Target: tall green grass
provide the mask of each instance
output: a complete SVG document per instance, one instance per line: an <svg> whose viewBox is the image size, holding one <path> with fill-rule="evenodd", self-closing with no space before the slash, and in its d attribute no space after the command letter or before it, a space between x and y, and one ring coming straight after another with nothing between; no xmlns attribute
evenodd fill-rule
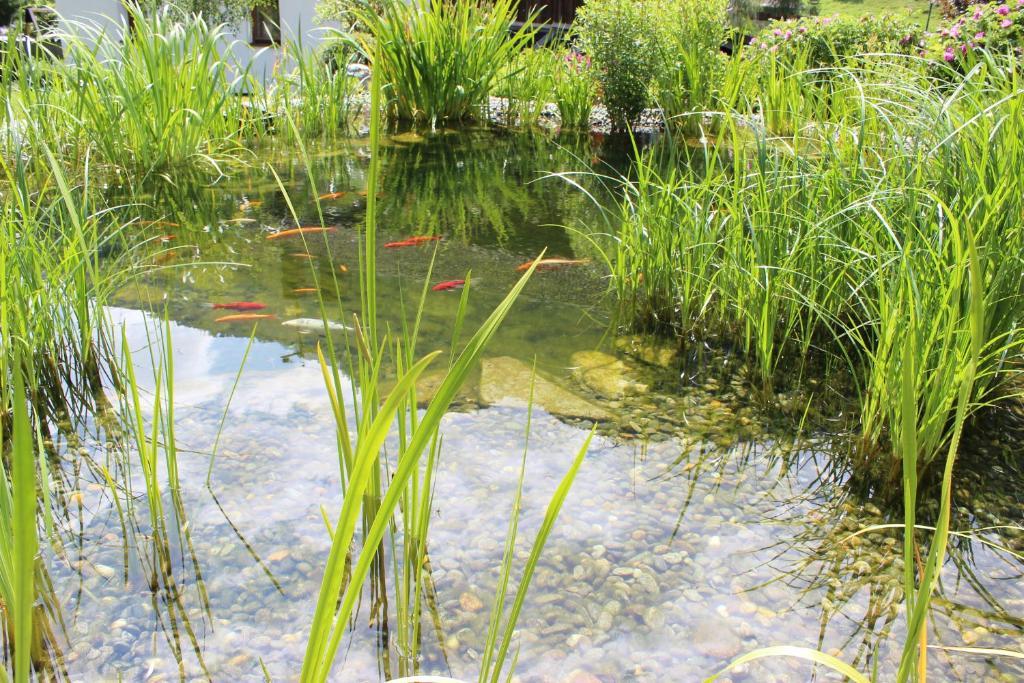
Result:
<svg viewBox="0 0 1024 683"><path fill-rule="evenodd" d="M245 72L222 58L219 50L228 43L223 27L208 25L200 15L180 19L166 10L147 14L130 7L132 30L124 29L125 39L97 24L74 22L59 36L65 47L67 61L23 60L18 69L22 75L10 115L14 121L33 121L43 125L26 127L25 134L34 149L50 146L66 155L71 166L80 171L82 160L92 157L119 170L143 176L161 175L172 180L175 172L199 171L217 176L244 154L239 136L258 115L245 106L234 90L245 81Z"/></svg>
<svg viewBox="0 0 1024 683"><path fill-rule="evenodd" d="M626 188L612 278L628 321L673 332L685 339L739 350L750 362L749 378L769 405L782 382L799 387L803 378L822 369L841 370L855 396L858 435L849 466L854 478L904 510L903 582L907 627L895 681L923 680L927 664L926 618L946 555L953 482L961 438L975 414L1011 393L1007 387L1024 361L1019 329L1024 321L1022 204L1024 83L1016 60L986 54L964 75L913 58L871 57L854 67L812 72L795 70L746 79L746 93L732 102L757 103L756 108L722 112L723 125L715 141L689 157L642 158ZM826 666L860 682L873 679L830 656L805 648L782 646L750 652L732 664L769 656L795 656ZM939 511L930 538L919 532L918 509L937 494Z"/></svg>
<svg viewBox="0 0 1024 683"><path fill-rule="evenodd" d="M755 383L769 399L777 383L798 381L810 359L844 363L858 391L862 440L855 463L858 474L884 491L898 491L903 463L894 450L907 423L919 433L917 465L921 478L933 472L951 438L961 370L973 358L968 272L977 265L982 275L982 346L966 412L969 416L995 398L1020 355L1018 328L1024 316L1024 301L1017 286L1024 271L1019 249L1021 197L1011 189L1024 161L1019 141L1022 95L1018 69L992 58L944 93L904 64L834 74L827 107L812 110L825 119L801 119L786 138L773 138L763 129L751 128L742 113L728 114L718 140L681 163L647 156L638 163L635 181L628 183L612 279L628 320L741 349L752 361ZM902 368L909 348L917 368L912 404L901 402ZM917 411L909 424L905 410Z"/></svg>
<svg viewBox="0 0 1024 683"><path fill-rule="evenodd" d="M497 0L493 3L482 4L472 0L414 0L410 2L386 0L377 11L368 9L356 12L358 20L366 28L367 34L362 37L362 49L384 81L387 100L385 109L389 116L402 120L429 123L463 120L478 117L504 66L531 41L535 30L531 21L513 32L512 23L515 18L515 5L509 0Z"/></svg>
<svg viewBox="0 0 1024 683"><path fill-rule="evenodd" d="M354 608L369 578L379 596L387 591L385 548L390 546L398 621L399 673L405 675L418 672L423 600L430 600L429 577L425 570L434 473L438 457L440 421L537 266L533 265L464 345L461 332L470 287L464 290L454 327L451 358L443 380L422 414L418 412L416 383L440 352L415 357L419 320L428 286L424 283L414 321L399 334L378 328L376 289L376 209L374 199L379 180L376 160L379 152L381 77L375 70L371 90L371 165L367 178L367 209L365 229L361 232L361 314L355 318L355 350L342 356L332 342L319 358L336 423L343 498L337 522L329 526L332 542L310 631L301 677L303 681L327 681L338 649L348 629ZM492 618L486 665L481 667L481 677L497 679L506 663L510 638L538 556L586 451L586 443L556 494L535 545L508 619ZM339 378L343 366L360 379L350 413ZM389 472L382 450L397 424L397 446ZM506 550L503 586L495 605L496 615L504 609L504 587L508 585L511 544ZM384 396L382 368L390 365L397 371L392 389ZM362 525L362 536L356 545L356 530ZM518 519L518 496L513 518Z"/></svg>

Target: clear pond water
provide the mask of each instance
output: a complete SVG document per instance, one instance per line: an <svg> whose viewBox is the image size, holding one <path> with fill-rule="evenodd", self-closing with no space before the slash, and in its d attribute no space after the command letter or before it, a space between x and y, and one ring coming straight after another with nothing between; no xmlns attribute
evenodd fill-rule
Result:
<svg viewBox="0 0 1024 683"><path fill-rule="evenodd" d="M771 645L799 645L826 650L885 681L895 668L903 629L900 534L894 529L849 538L857 529L894 520L847 492L835 462L843 439L818 426L798 436L801 410L753 404L731 359L716 359L715 370L682 377L670 346L614 334L604 288L605 216L597 206L612 195L595 180L573 175L587 193L545 174L580 172L603 160L622 167L622 157L589 138L559 140L511 132L443 131L427 136L397 135L382 148L381 243L429 233L445 239L419 247L379 250L379 317L394 330L414 310L424 284L473 277L467 329L482 321L518 278L516 267L540 253L591 262L536 274L490 348L479 372L445 420L428 549L435 597L423 626L423 672L475 680L524 446L530 369L535 361L541 378L529 442L517 567L521 567L548 500L596 418L601 425L540 563L518 628L518 680L526 682L697 681L744 652ZM124 327L144 385L153 387L145 349L155 326L168 317L174 345L176 426L183 507L164 501L174 521L166 561L156 560L140 480L135 478L136 516L126 525L106 486L102 468L117 469L104 431L89 429L74 465L63 472L66 511L56 521L65 545L45 557L60 615L53 618L56 672L74 680L264 680L296 680L330 542L323 517L335 518L341 500L334 424L314 349L324 335L281 325L285 320L321 316L312 287L324 291L329 319L345 322L358 305L358 232L365 210L366 140L310 149L311 173L295 148L261 150L255 169L212 187L156 193L137 228L140 246L161 269L119 293L109 316ZM993 528L976 540L956 538L928 627L932 645L1024 649L1022 535ZM398 675L385 610L376 610L367 591L332 674L337 681L383 681ZM963 482L972 491L957 522L961 528L1020 523L1020 472L1007 469ZM932 650L929 680L1014 681L1024 677L1022 661ZM731 681L838 680L835 675L797 660L768 658L729 672ZM448 348L459 292L427 292L420 351ZM259 321L237 388L232 391L254 322L222 322L210 303L261 301L276 318ZM314 195L345 193L320 203L324 222L338 232L267 242L270 231L321 222ZM273 168L292 199L290 206L269 168Z"/></svg>

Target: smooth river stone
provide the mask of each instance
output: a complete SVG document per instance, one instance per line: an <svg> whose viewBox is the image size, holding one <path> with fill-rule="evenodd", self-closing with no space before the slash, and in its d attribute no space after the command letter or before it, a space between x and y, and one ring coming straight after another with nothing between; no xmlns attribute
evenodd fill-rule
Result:
<svg viewBox="0 0 1024 683"><path fill-rule="evenodd" d="M637 381L631 375L632 369L622 361L609 354L598 351L589 350L573 353L570 360L575 369L575 372L584 385L601 396L615 399L630 395L640 394L648 392L648 386Z"/></svg>
<svg viewBox="0 0 1024 683"><path fill-rule="evenodd" d="M502 405L527 406L530 394L530 383L533 367L510 356L495 357L482 360L479 394L482 405ZM534 386L534 403L556 417L576 418L598 421L609 421L613 418L612 414L600 406L577 395L538 374Z"/></svg>
<svg viewBox="0 0 1024 683"><path fill-rule="evenodd" d="M742 641L734 632L729 621L718 616L707 615L696 618L691 627L690 641L697 650L706 656L716 659L730 659L739 654L742 648Z"/></svg>

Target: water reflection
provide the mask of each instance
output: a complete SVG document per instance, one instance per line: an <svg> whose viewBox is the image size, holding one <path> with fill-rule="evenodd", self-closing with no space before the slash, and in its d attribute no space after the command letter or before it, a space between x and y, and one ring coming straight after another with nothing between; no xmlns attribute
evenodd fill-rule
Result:
<svg viewBox="0 0 1024 683"><path fill-rule="evenodd" d="M266 232L294 224L280 188L263 171L199 191L149 198L148 219L178 224L139 227L169 235L177 259L120 294L115 319L128 325L129 346L140 350L147 339L139 308L171 317L175 352L175 395L180 492L165 491L166 521L154 523L115 425L100 425L90 436L55 448L85 448L63 471L65 491L81 491L81 505L68 505L59 530L76 561L50 550L45 560L68 630L55 629L68 675L79 680L210 677L216 679L290 678L298 671L330 538L324 524L340 506L335 427L313 352L318 339L270 321L258 323L246 369L226 409L252 326L217 324L211 301L259 300L282 318L319 316L315 302L294 292L316 279L327 291L327 314L338 321L358 303L353 281L337 265L358 263L358 227L363 212L364 144L357 139L337 149L312 149L313 180L289 150L265 150L303 221L319 221L315 193L346 192L319 207L338 233L306 245L313 259L296 261L292 246L266 242ZM802 422L803 408L773 412L744 394L742 373L681 373L683 363L610 348L599 267L547 272L533 281L489 351L504 369L536 360L548 382L611 414L581 472L536 575L520 627L520 675L524 681L698 680L741 652L782 643L819 647L886 678L893 669L902 625L898 530L850 534L888 519L848 493L834 464L843 438L820 424ZM419 292L432 260L435 279L455 279L471 268L477 281L466 327L489 311L516 278L515 266L544 247L561 256L585 256L581 234L543 227L591 223L590 204L556 183L533 182L541 173L574 168L593 142L557 147L541 137L445 132L384 147L383 229L389 237L438 232L448 237L436 250L381 252L381 319L398 329L402 301ZM414 670L475 679L524 442L525 410L501 399L482 370L459 407L445 418L424 577L422 621L410 632L393 601L403 537L385 552L334 671L338 680L379 680ZM954 542L930 628L934 644L1021 648L1024 606L1019 560L965 537ZM550 494L587 431L554 400L534 417L516 564L521 564ZM1020 662L936 654L929 661L935 678L1008 679L1024 675ZM626 364L639 393L610 396L582 371L578 353L599 348ZM447 346L455 300L440 293L430 296L420 329L422 349ZM733 680L805 680L808 666L769 659L732 675ZM1002 499L983 503L997 523L1018 522L1019 510ZM993 528L984 538L1019 550L1019 532ZM210 489L204 485L214 443L219 443ZM969 513L960 519L961 529L976 523ZM170 248L153 241L154 258Z"/></svg>

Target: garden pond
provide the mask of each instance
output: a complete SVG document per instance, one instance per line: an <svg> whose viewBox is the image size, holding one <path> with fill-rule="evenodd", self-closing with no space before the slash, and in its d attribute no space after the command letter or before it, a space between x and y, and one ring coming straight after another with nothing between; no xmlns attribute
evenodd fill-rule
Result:
<svg viewBox="0 0 1024 683"><path fill-rule="evenodd" d="M901 529L851 535L869 525L899 522L843 485L844 434L810 415L807 397L781 395L767 407L747 392L741 360L714 353L681 359L675 344L616 331L601 253L616 215L613 189L580 172L624 170L628 157L597 137L558 138L506 131L446 130L393 135L381 148L377 282L381 321L397 332L425 295L418 351L449 348L459 291L423 291L424 286L473 276L465 329L475 329L519 278L517 267L540 254L587 261L536 272L444 423L428 548L433 592L423 630L423 672L475 680L525 445L530 376L537 372L516 564L521 568L548 500L596 420L599 429L546 547L519 621L517 679L526 682L696 681L713 673L739 654L774 644L821 648L886 681L898 662L903 631ZM176 435L182 491L167 562L154 562L145 520L124 521L101 472L110 463L103 430L95 428L62 445L82 453L61 474L66 507L56 522L65 547L45 554L58 614L51 620L60 648L52 666L73 680L295 680L331 540L323 520L335 518L341 499L335 426L315 349L325 332L281 323L322 316L314 289L324 291L327 318L347 324L358 307L359 228L364 218L369 141L354 139L308 149L309 167L297 148L268 147L253 168L207 188L165 187L135 213L136 244L158 268L119 293L109 315L123 327L144 385L153 386L144 348L165 315L173 338ZM1024 537L998 526L1021 523L1022 473L1007 463L964 472L957 484L960 505L953 529L985 528L971 537L955 537L928 625L929 644L1024 650ZM398 675L384 607L367 591L332 675L337 681L383 681ZM932 649L929 680L1014 681L1024 678L1023 661ZM729 681L839 680L835 674L794 659L766 659L731 670ZM210 304L257 300L274 319L217 322L231 312ZM317 195L323 222L337 232L268 241L267 234L299 225L319 225ZM1013 448L1001 432L975 437L974 450ZM399 249L382 246L415 235L441 235L443 240Z"/></svg>

